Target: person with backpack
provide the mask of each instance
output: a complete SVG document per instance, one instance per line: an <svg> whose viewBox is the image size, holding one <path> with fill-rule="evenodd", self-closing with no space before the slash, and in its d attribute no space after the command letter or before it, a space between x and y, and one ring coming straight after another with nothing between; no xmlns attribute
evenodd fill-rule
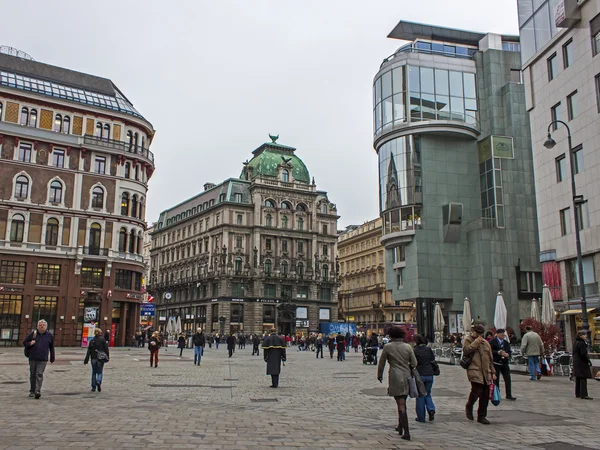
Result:
<svg viewBox="0 0 600 450"><path fill-rule="evenodd" d="M102 334L102 330L98 328L94 328L94 337L88 344L87 352L84 361L86 366L91 358L92 377L91 375L91 391L93 392L97 391L102 392L103 370L104 364L109 361L109 347L104 336Z"/></svg>
<svg viewBox="0 0 600 450"><path fill-rule="evenodd" d="M29 360L30 372L30 390L29 397L34 397L38 400L41 396L41 389L43 381L43 376L48 360L48 355L50 352L50 363L53 364L55 360L55 352L52 334L47 330L47 322L44 320L39 320L37 326L37 330L32 331L25 339L23 343L25 355Z"/></svg>

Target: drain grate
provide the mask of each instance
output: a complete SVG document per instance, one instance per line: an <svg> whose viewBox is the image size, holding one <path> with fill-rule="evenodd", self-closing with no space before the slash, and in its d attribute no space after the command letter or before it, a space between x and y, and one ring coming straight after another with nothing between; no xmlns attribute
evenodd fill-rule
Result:
<svg viewBox="0 0 600 450"><path fill-rule="evenodd" d="M274 398L264 398L260 399L251 399L250 398L251 402L256 402L260 403L265 402L278 402L278 399Z"/></svg>
<svg viewBox="0 0 600 450"><path fill-rule="evenodd" d="M1 384L12 385L24 384L28 382L26 381L6 381L1 383Z"/></svg>
<svg viewBox="0 0 600 450"><path fill-rule="evenodd" d="M334 379L358 379L362 377L354 376L333 376Z"/></svg>

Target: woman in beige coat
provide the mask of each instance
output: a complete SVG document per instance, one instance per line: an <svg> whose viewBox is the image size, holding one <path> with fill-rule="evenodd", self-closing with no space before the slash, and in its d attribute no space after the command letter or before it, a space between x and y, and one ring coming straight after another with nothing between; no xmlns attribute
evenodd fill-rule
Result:
<svg viewBox="0 0 600 450"><path fill-rule="evenodd" d="M473 358L467 370L467 375L468 379L471 384L471 391L466 406L466 415L469 420L474 420L473 409L475 402L479 399L478 414L478 422L484 424L491 423L486 419L489 400L489 387L496 378L492 352L490 344L482 337L485 330L482 325L475 325L472 329L471 335L465 338L463 346L463 357Z"/></svg>
<svg viewBox="0 0 600 450"><path fill-rule="evenodd" d="M386 362L390 364L389 377L388 395L394 397L396 401L399 415L397 430L404 440L410 440L410 436L406 405L406 400L409 393L409 384L408 380L411 375L411 367L416 368L417 362L412 347L408 344L404 342L405 331L399 327L392 327L389 331L389 335L392 340L384 346L379 360L378 367L377 378L381 383L383 380L383 374Z"/></svg>

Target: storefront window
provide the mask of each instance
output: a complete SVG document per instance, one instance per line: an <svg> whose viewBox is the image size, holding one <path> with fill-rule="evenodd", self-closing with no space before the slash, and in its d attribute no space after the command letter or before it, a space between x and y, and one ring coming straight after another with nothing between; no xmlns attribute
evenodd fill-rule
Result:
<svg viewBox="0 0 600 450"><path fill-rule="evenodd" d="M48 331L54 335L55 331L58 297L42 296L34 296L34 305L32 317L34 324L43 319L48 323Z"/></svg>
<svg viewBox="0 0 600 450"><path fill-rule="evenodd" d="M22 304L22 295L0 295L0 345L5 345L10 342L19 341L19 332Z"/></svg>

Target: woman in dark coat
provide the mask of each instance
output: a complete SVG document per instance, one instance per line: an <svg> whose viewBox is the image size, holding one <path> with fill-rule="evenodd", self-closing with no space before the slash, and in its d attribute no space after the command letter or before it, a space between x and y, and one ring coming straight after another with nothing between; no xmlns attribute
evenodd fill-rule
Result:
<svg viewBox="0 0 600 450"><path fill-rule="evenodd" d="M435 407L431 395L431 391L434 380L434 373L432 364L435 360L435 356L431 348L427 345L427 341L425 337L421 335L416 335L414 351L417 362L417 369L425 386L427 393L426 397L416 397L416 412L417 416L416 420L420 422L425 422L425 415L427 410L430 422L434 420L435 412Z"/></svg>
<svg viewBox="0 0 600 450"><path fill-rule="evenodd" d="M264 360L267 364L267 369L266 371L267 375L271 375L272 381L271 388L277 388L279 383L279 377L281 370L281 361L286 362L286 350L287 346L285 342L281 337L277 335L275 329L270 329L270 336L266 338L262 346L264 353Z"/></svg>
<svg viewBox="0 0 600 450"><path fill-rule="evenodd" d="M332 359L335 351L336 345L336 339L335 334L331 333L328 339L327 343L329 350L330 354L330 358Z"/></svg>
<svg viewBox="0 0 600 450"><path fill-rule="evenodd" d="M182 333L181 333L178 339L178 347L180 350L180 357L182 357L182 353L186 343L185 335Z"/></svg>
<svg viewBox="0 0 600 450"><path fill-rule="evenodd" d="M577 398L592 400L592 398L588 396L587 383L587 378L592 378L591 367L591 362L589 358L587 347L587 333L584 331L579 331L573 346L573 370L576 381L576 387L575 394Z"/></svg>
<svg viewBox="0 0 600 450"><path fill-rule="evenodd" d="M102 334L102 330L97 327L94 331L95 337L89 342L86 355L84 360L84 364L87 364L91 358L92 375L91 382L91 391L95 392L97 388L100 393L102 389L101 387L103 379L103 367L106 361L108 363L109 353L109 346ZM101 352L105 352L106 360L99 360L98 353Z"/></svg>

